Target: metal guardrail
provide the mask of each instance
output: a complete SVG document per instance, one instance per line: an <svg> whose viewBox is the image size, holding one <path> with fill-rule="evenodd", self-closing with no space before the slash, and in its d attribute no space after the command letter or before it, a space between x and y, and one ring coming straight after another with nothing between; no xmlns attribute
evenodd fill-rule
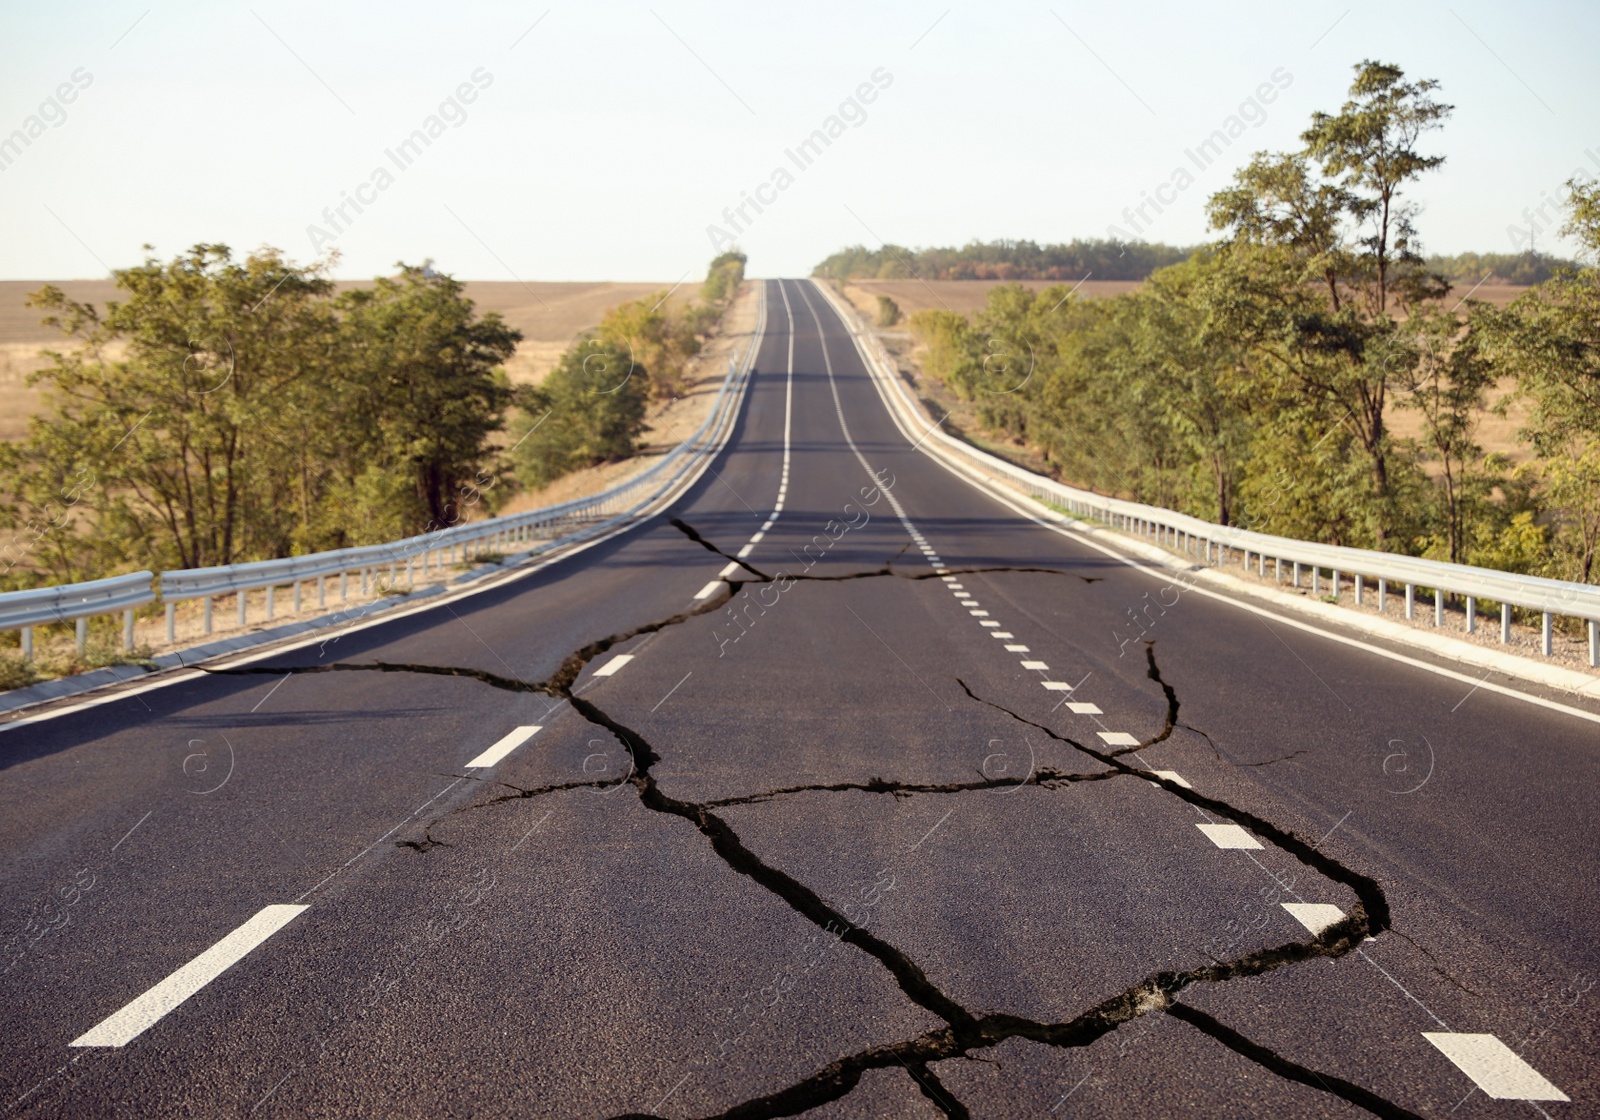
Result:
<svg viewBox="0 0 1600 1120"><path fill-rule="evenodd" d="M33 652L33 626L75 620L77 645L80 654L85 649L87 618L122 611L124 620L124 644L131 649L135 608L155 600L152 572L142 572L88 582L27 590L0 595L0 630L21 629L23 657L31 659Z"/></svg>
<svg viewBox="0 0 1600 1120"><path fill-rule="evenodd" d="M1566 616L1586 623L1589 665L1600 667L1600 586L1544 578L1377 551L1300 541L1213 523L1162 508L1103 496L1045 478L948 435L918 410L882 342L823 284L816 284L845 320L884 396L910 429L938 447L955 466L1006 484L1033 499L1150 540L1209 564L1227 565L1235 554L1247 570L1253 561L1258 575L1265 577L1270 560L1275 580L1282 582L1286 572L1297 589L1308 576L1314 596L1321 593L1325 573L1336 598L1346 578L1352 583L1356 607L1364 606L1370 591L1381 614L1393 587L1403 593L1406 619L1414 619L1418 592L1431 592L1435 627L1444 627L1448 600L1462 599L1467 633L1478 631L1480 606L1490 602L1499 606L1500 642L1510 642L1513 607L1535 612L1541 618L1541 648L1546 657L1553 653L1552 619Z"/></svg>
<svg viewBox="0 0 1600 1120"><path fill-rule="evenodd" d="M729 357L729 369L700 428L647 470L598 494L518 514L452 525L394 542L235 565L161 572L158 596L165 605L167 641L175 641L175 610L177 602L202 599L204 633L213 631L213 599L222 596L235 596L239 626L247 624L248 591L265 590L266 618L275 618L275 592L278 587L291 587L294 612L303 609L303 588L314 580L318 607L327 605L329 577L336 577L339 600L347 600L353 575L357 575L362 596L414 586L418 578L488 553L520 550L533 555L598 534L633 517L676 484L699 459L719 447L753 364L766 320L765 294L759 288L757 322L749 348L740 360ZM87 617L124 610L123 645L132 650L134 608L158 599L155 577L149 571L105 580L0 594L0 630L22 629L23 657L33 654L32 626L76 619L79 652L85 648Z"/></svg>

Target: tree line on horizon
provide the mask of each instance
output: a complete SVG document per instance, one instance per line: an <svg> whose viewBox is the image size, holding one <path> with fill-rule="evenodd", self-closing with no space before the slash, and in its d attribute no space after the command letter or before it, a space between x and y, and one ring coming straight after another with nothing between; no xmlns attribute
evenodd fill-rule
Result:
<svg viewBox="0 0 1600 1120"><path fill-rule="evenodd" d="M911 249L887 244L874 251L858 244L835 252L814 268L813 275L844 283L853 280L1017 280L1076 281L1094 278L1105 280L1144 280L1157 270L1188 260L1199 247L1174 247L1167 244L1093 239L1041 246L1031 240L972 241L962 247ZM1529 286L1549 280L1562 270L1575 268L1578 262L1529 249L1516 253L1468 252L1451 255L1432 254L1423 260L1424 267L1450 281L1471 284L1497 281L1508 285Z"/></svg>
<svg viewBox="0 0 1600 1120"><path fill-rule="evenodd" d="M1409 187L1445 161L1420 146L1451 114L1434 81L1410 81L1397 66L1364 61L1339 112L1314 114L1297 151L1259 154L1207 203L1218 240L1153 273L1139 291L1109 299L1069 298L1066 284L1036 293L1020 285L998 286L975 316L925 309L909 320L929 373L975 404L980 423L1002 438L1033 446L1063 479L1084 487L1286 537L1391 551L1588 582L1600 578L1600 187L1577 177L1567 184L1565 233L1582 246L1584 263L1544 260L1549 274L1505 309L1454 295L1450 275L1422 252ZM1502 388L1526 406L1527 463L1483 453L1476 431L1487 410L1508 408ZM1505 265L1486 254L1466 261L1470 284ZM1417 435L1400 439L1390 423L1399 412L1415 416Z"/></svg>
<svg viewBox="0 0 1600 1120"><path fill-rule="evenodd" d="M153 258L113 273L121 298L96 309L47 284L29 297L66 344L29 381L44 388L46 406L22 440L0 445L0 590L101 578L127 571L217 566L397 540L492 513L518 488L536 488L569 471L635 453L648 402L685 393L684 366L715 326L743 277L743 254L725 254L712 264L701 302L674 305L665 290L609 309L597 329L579 338L539 386L513 388L503 368L523 336L496 313L478 314L462 283L429 267L406 265L368 287L338 291L323 265L296 265L268 247L237 261L226 245L202 244L167 262Z"/></svg>

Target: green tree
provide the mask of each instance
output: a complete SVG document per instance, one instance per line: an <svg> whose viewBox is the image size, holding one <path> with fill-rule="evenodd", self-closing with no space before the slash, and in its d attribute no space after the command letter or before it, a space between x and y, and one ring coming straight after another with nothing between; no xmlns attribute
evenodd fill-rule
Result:
<svg viewBox="0 0 1600 1120"><path fill-rule="evenodd" d="M1391 345L1405 348L1396 355L1395 367L1400 370L1398 407L1417 412L1422 422L1417 458L1435 464L1438 513L1437 557L1455 563L1469 562L1467 554L1475 524L1492 514L1492 489L1497 480L1493 465L1486 462L1474 435L1495 377L1490 364L1483 356L1481 336L1473 334L1458 343L1460 325L1455 315L1440 308L1423 308L1407 322L1404 334L1391 338Z"/></svg>
<svg viewBox="0 0 1600 1120"><path fill-rule="evenodd" d="M79 344L78 349L51 353L53 364L31 378L47 388L52 411L33 420L28 438L0 463L11 499L7 515L16 524L49 523L37 562L57 580L78 580L143 566L195 567L286 554L303 524L307 504L297 499L295 463L306 453L293 418L315 411L315 400L340 355L330 301L331 283L316 270L289 265L274 250L263 250L238 264L223 245L201 245L165 264L148 257L142 265L113 273L126 299L109 303L103 314L47 284L30 301ZM70 516L50 517L49 503L70 490L75 495Z"/></svg>
<svg viewBox="0 0 1600 1120"><path fill-rule="evenodd" d="M1499 311L1483 308L1477 317L1487 353L1498 373L1516 377L1519 394L1531 407L1524 433L1542 459L1535 469L1555 513L1558 575L1592 583L1597 577L1597 549L1600 545L1600 184L1575 178L1567 183L1569 219L1562 232L1579 240L1588 266L1559 274Z"/></svg>
<svg viewBox="0 0 1600 1120"><path fill-rule="evenodd" d="M877 325L882 328L894 327L902 319L901 310L897 302L887 295L879 294L877 298Z"/></svg>
<svg viewBox="0 0 1600 1120"><path fill-rule="evenodd" d="M497 312L478 317L460 282L427 267L400 264L397 276L379 279L371 289L353 289L339 296L347 361L337 382L342 407L337 437L359 455L360 470L346 469L345 478L351 481L374 468L406 479L406 488L366 486L366 494L384 494L382 505L389 509L409 490L408 509L401 512L412 533L456 523L466 516L462 505L482 487L492 434L502 429L511 391L500 367L512 354L523 335L506 325ZM330 519L341 522L348 511L336 507ZM351 526L352 536L365 536L359 526Z"/></svg>
<svg viewBox="0 0 1600 1120"><path fill-rule="evenodd" d="M1223 266L1203 297L1214 326L1245 343L1259 378L1304 399L1303 413L1324 413L1350 433L1366 460L1369 476L1365 538L1383 548L1405 517L1400 499L1415 479L1399 479L1385 414L1398 383L1409 374L1395 359L1408 349L1399 338L1401 317L1449 291L1443 279L1426 271L1415 241L1415 205L1404 196L1407 185L1443 163L1444 157L1420 152L1422 137L1442 126L1452 107L1435 100L1436 81L1407 82L1399 67L1370 61L1358 64L1348 100L1338 114L1314 113L1302 154L1259 156L1208 204L1212 225L1230 235Z"/></svg>
<svg viewBox="0 0 1600 1120"><path fill-rule="evenodd" d="M596 333L599 339L649 372L656 399L666 401L686 394L688 386L685 378L688 361L699 351L701 344L699 331L705 324L675 313L667 303L669 292L662 290L635 301L625 302L607 310Z"/></svg>
<svg viewBox="0 0 1600 1120"><path fill-rule="evenodd" d="M702 295L708 304L721 305L731 300L743 279L747 256L736 248L720 254L711 261L706 279L702 286Z"/></svg>
<svg viewBox="0 0 1600 1120"><path fill-rule="evenodd" d="M602 336L585 336L567 352L539 386L517 390L517 402L522 412L512 422L512 458L519 481L531 489L541 489L571 471L633 455L637 438L645 429L644 419L649 392L649 376L629 350Z"/></svg>

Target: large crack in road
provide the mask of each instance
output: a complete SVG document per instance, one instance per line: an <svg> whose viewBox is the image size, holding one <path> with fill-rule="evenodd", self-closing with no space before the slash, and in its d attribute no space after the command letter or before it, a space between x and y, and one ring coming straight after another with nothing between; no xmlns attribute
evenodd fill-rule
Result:
<svg viewBox="0 0 1600 1120"><path fill-rule="evenodd" d="M748 584L792 579L828 583L868 578L929 579L936 575L895 572L891 566L836 575L769 575L723 551L676 517L671 522L684 536L751 573L749 580L727 579L727 589L703 605L590 643L566 657L557 672L543 681L528 681L467 667L376 662L206 670L221 675L401 672L461 677L513 692L538 693L569 703L580 718L612 735L634 761L630 771L616 778L552 784L512 792L453 812L460 813L570 790L632 785L646 809L683 819L700 832L730 869L764 887L806 920L878 961L909 1000L943 1020L944 1027L844 1056L784 1089L743 1101L707 1120L758 1120L795 1115L849 1095L869 1070L903 1067L921 1092L947 1117L969 1117L970 1111L934 1074L929 1063L972 1056L1013 1038L1059 1048L1083 1048L1134 1019L1159 1011L1184 1022L1278 1077L1328 1093L1380 1117L1421 1120L1416 1114L1350 1081L1300 1065L1174 997L1190 986L1256 976L1308 960L1341 958L1392 925L1387 898L1376 880L1327 855L1292 831L1251 812L1124 761L1126 755L1166 740L1180 724L1177 690L1162 678L1152 643L1146 642L1148 676L1161 687L1166 703L1163 729L1138 747L1102 752L978 694L962 679L954 678L968 698L1073 748L1103 766L1102 770L1079 774L1043 768L1023 777L948 783L924 783L886 779L793 786L702 802L683 800L661 790L651 770L662 756L646 738L572 690L586 664L616 645L720 610ZM859 792L904 796L953 795L1031 784L1052 788L1116 777L1140 777L1174 797L1246 828L1311 870L1352 890L1358 900L1345 917L1311 937L1186 970L1159 970L1066 1021L1049 1023L1005 1013L975 1013L942 991L907 953L848 920L805 884L761 859L713 808L756 804L800 793ZM941 574L1042 573L1094 579L1058 569L994 566L950 569ZM441 844L430 836L437 818L424 827L422 839L396 842L420 852ZM651 1113L625 1113L616 1120L655 1116Z"/></svg>

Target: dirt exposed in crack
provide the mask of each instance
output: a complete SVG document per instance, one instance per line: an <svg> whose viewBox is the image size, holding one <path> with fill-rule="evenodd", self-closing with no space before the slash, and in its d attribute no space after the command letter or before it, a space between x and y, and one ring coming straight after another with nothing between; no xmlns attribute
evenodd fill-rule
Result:
<svg viewBox="0 0 1600 1120"><path fill-rule="evenodd" d="M717 1115L716 1120L756 1120L797 1114L850 1094L867 1070L903 1066L925 1094L946 1116L967 1117L971 1113L934 1075L929 1063L967 1056L1015 1037L1053 1047L1084 1047L1139 1016L1163 1011L1190 1024L1279 1076L1319 1088L1383 1117L1409 1118L1415 1115L1356 1085L1293 1063L1172 997L1189 986L1260 975L1289 964L1344 955L1391 925L1388 903L1378 882L1325 856L1290 830L1121 761L1127 751L1101 752L980 696L957 677L967 696L1095 759L1107 769L1081 775L1045 769L1025 778L936 784L886 780L789 787L702 803L678 799L661 791L651 772L661 756L645 737L570 690L587 663L616 645L720 609L749 582L771 582L775 579L730 556L675 518L672 523L694 541L750 571L754 580L729 580L726 592L691 610L592 642L569 655L550 679L533 682L463 667L382 663L206 670L220 675L283 674L350 671L405 672L461 677L513 692L540 693L567 701L582 719L612 735L634 760L633 771L621 778L519 789L470 808L475 809L571 789L632 784L645 808L684 819L699 831L729 868L766 888L802 917L877 960L889 972L908 999L944 1020L945 1027L842 1057L811 1076L773 1093L748 1099ZM1359 899L1348 915L1309 940L1289 943L1198 968L1158 972L1065 1022L1047 1023L1003 1013L975 1014L939 989L906 953L845 919L809 887L758 857L712 808L759 803L801 792L842 792L955 794L1034 783L1049 788L1119 776L1139 776L1184 801L1241 824L1319 873L1350 888ZM1164 741L1178 724L1177 692L1162 679L1151 642L1147 644L1148 675L1160 684L1168 702L1164 730L1143 747ZM828 583L873 576L924 580L934 575L904 575L885 568L832 576L782 576ZM949 574L1020 572L1077 575L1055 569L996 567L950 570ZM424 828L423 839L397 842L420 853L445 844L429 834L437 819Z"/></svg>

